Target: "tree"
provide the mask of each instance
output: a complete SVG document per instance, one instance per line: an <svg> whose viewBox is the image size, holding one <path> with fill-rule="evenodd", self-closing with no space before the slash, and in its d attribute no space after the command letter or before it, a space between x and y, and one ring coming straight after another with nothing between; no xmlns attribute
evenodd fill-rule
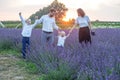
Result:
<svg viewBox="0 0 120 80"><path fill-rule="evenodd" d="M64 4L59 2L57 0L53 1L53 3L51 4L51 8L52 7L56 9L56 19L57 21L61 21L66 14L67 9L68 10Z"/></svg>
<svg viewBox="0 0 120 80"><path fill-rule="evenodd" d="M62 19L65 15L67 10L68 10L64 4L59 2L57 1L59 0L54 0L49 6L45 7L42 9L41 9L34 14L33 13L30 17L33 21L34 19L34 17L37 16L40 18L41 16L46 14L49 13L49 9L54 8L56 11L56 17L55 15L56 21L62 21Z"/></svg>

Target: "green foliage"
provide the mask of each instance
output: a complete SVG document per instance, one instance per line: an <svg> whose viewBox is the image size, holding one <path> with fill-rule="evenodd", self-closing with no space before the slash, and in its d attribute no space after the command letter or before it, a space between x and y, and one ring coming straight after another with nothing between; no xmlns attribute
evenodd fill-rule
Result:
<svg viewBox="0 0 120 80"><path fill-rule="evenodd" d="M47 76L45 74L41 74L39 78L35 79L38 80L45 80L43 79Z"/></svg>
<svg viewBox="0 0 120 80"><path fill-rule="evenodd" d="M113 69L109 68L106 68L107 74L110 75L113 73L114 69L112 68Z"/></svg>
<svg viewBox="0 0 120 80"><path fill-rule="evenodd" d="M41 16L46 14L50 12L48 11L52 8L54 8L56 11L56 20L58 21L62 19L65 15L67 10L68 10L63 3L58 2L58 0L54 0L49 6L45 7L42 9L41 9L34 14L33 13L30 17L33 21L34 19L34 17L37 16L40 18Z"/></svg>
<svg viewBox="0 0 120 80"><path fill-rule="evenodd" d="M59 71L53 71L51 72L44 77L43 80L49 80L47 79L52 80L71 80L69 79L70 75L69 77L66 73Z"/></svg>
<svg viewBox="0 0 120 80"><path fill-rule="evenodd" d="M3 51L14 50L12 51L20 52L21 48L21 45L17 44L19 45L15 45L14 41L6 39L2 40L0 40L0 52Z"/></svg>
<svg viewBox="0 0 120 80"><path fill-rule="evenodd" d="M22 23L19 21L3 21L3 25L4 24L6 28L22 28ZM35 27L36 28L41 28L43 26L40 24ZM34 22L35 21L32 21L32 25Z"/></svg>
<svg viewBox="0 0 120 80"><path fill-rule="evenodd" d="M27 72L31 74L38 74L39 72L39 71L35 64L31 62L27 62L23 60L21 61L17 61L19 62L15 63L21 67L24 67Z"/></svg>
<svg viewBox="0 0 120 80"><path fill-rule="evenodd" d="M104 21L93 21L92 24L95 28L120 28L120 22L116 22Z"/></svg>
<svg viewBox="0 0 120 80"><path fill-rule="evenodd" d="M78 73L78 75L77 80L94 80L89 76L91 75L89 75L84 72L80 72L82 73Z"/></svg>
<svg viewBox="0 0 120 80"><path fill-rule="evenodd" d="M109 22L103 21L105 22L101 21L96 22L98 21L92 21L92 28L120 28L120 22ZM19 23L22 23L19 21L2 21L3 24L8 28L16 28L17 25L19 24L20 24L19 26L18 28L22 28L22 24ZM74 23L74 20L70 20L69 22L59 21L57 23L58 26L63 29L67 29L72 27ZM40 28L43 26L40 24L35 27L36 28ZM31 22L34 23L34 22L35 21Z"/></svg>
<svg viewBox="0 0 120 80"><path fill-rule="evenodd" d="M42 28L42 25L40 24L35 27L36 28Z"/></svg>
<svg viewBox="0 0 120 80"><path fill-rule="evenodd" d="M1 40L0 43L0 51L5 50L13 49L13 45L14 46L12 42L13 41L5 40Z"/></svg>
<svg viewBox="0 0 120 80"><path fill-rule="evenodd" d="M120 62L117 62L116 66L115 64L115 71L119 76L120 74Z"/></svg>
<svg viewBox="0 0 120 80"><path fill-rule="evenodd" d="M51 70L48 74L42 75L41 76L38 80L73 80L74 69L73 71L71 68L67 65L69 64L61 63L59 64L59 68L55 70Z"/></svg>
<svg viewBox="0 0 120 80"><path fill-rule="evenodd" d="M0 51L0 54L3 55L10 55L17 56L21 56L20 53L15 50L10 49L8 50L4 50Z"/></svg>
<svg viewBox="0 0 120 80"><path fill-rule="evenodd" d="M39 71L43 74L45 75L41 75L39 79L37 80L72 80L74 75L75 75L76 71L70 67L70 65L66 62L59 58L58 58L56 53L52 53L48 52L49 53L45 52L47 53L43 53L38 56L40 57L39 60L36 60L38 65L37 65L39 69ZM33 57L32 58L33 60Z"/></svg>
<svg viewBox="0 0 120 80"><path fill-rule="evenodd" d="M56 14L55 18L56 16L56 21L62 21L63 17L66 16L66 11L69 9L67 8L66 7L63 3L58 2L58 0L54 0L53 3L52 2L50 6L54 8L56 10Z"/></svg>
<svg viewBox="0 0 120 80"><path fill-rule="evenodd" d="M19 24L22 22L19 21L2 21L2 23L6 26L4 27L10 28L14 28ZM20 27L23 25L21 23Z"/></svg>
<svg viewBox="0 0 120 80"><path fill-rule="evenodd" d="M35 74L39 72L35 64L31 62L29 62L28 64L27 62L26 68L29 73L34 73Z"/></svg>

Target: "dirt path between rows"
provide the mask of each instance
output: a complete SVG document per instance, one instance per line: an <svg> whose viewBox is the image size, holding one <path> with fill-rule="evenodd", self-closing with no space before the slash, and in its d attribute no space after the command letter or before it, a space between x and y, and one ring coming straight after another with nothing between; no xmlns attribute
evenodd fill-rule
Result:
<svg viewBox="0 0 120 80"><path fill-rule="evenodd" d="M5 56L7 55L0 55L0 80L36 80L36 76L37 77L39 76L37 75L30 74L26 72L24 67L19 67L21 66L17 65L17 62L21 60L21 59L18 58L14 56L9 55Z"/></svg>

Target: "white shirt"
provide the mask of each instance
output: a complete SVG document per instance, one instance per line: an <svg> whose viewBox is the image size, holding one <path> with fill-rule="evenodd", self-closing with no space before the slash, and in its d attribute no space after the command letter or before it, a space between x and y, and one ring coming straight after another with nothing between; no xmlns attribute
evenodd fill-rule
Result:
<svg viewBox="0 0 120 80"><path fill-rule="evenodd" d="M32 30L37 24L37 19L34 24L30 25L28 25L25 21L21 15L20 18L22 22L23 26L22 33L21 33L23 37L31 37Z"/></svg>
<svg viewBox="0 0 120 80"><path fill-rule="evenodd" d="M85 27L90 25L89 24L90 20L88 16L80 17L81 16L77 17L76 22L75 20L75 24L78 24L80 28L81 27Z"/></svg>
<svg viewBox="0 0 120 80"><path fill-rule="evenodd" d="M54 29L58 30L58 27L55 22L55 18L51 17L48 16L50 15L44 15L38 20L38 24L41 23L42 23L42 30L48 32L53 32L53 28Z"/></svg>
<svg viewBox="0 0 120 80"><path fill-rule="evenodd" d="M62 36L58 36L58 41L57 46L61 46L64 47L65 39L66 41L67 36L61 37Z"/></svg>

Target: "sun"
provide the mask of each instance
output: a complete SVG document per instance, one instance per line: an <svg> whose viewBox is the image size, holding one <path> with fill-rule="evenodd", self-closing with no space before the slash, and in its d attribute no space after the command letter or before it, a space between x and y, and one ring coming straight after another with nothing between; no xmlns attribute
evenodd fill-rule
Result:
<svg viewBox="0 0 120 80"><path fill-rule="evenodd" d="M65 16L62 20L66 22L70 21L68 20L70 19L66 17Z"/></svg>
<svg viewBox="0 0 120 80"><path fill-rule="evenodd" d="M68 10L66 13L66 15L62 20L66 22L70 21L69 20L74 18L75 19L77 15L72 11Z"/></svg>
<svg viewBox="0 0 120 80"><path fill-rule="evenodd" d="M68 22L70 19L72 17L67 14L71 14L67 12L66 15L62 20L66 22Z"/></svg>

